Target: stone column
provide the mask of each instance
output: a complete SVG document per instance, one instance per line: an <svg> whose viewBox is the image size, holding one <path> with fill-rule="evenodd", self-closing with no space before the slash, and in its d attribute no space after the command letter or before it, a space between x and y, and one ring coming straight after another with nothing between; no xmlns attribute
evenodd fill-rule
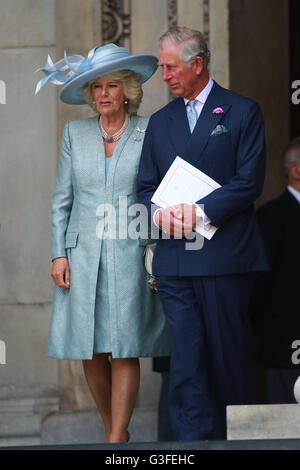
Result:
<svg viewBox="0 0 300 470"><path fill-rule="evenodd" d="M5 104L1 98L0 111L1 170L0 181L0 339L5 345L5 363L0 363L0 445L15 443L38 443L41 420L49 412L58 408L58 382L56 362L46 357L47 338L52 295L49 224L51 197L56 173L56 96L54 87L45 87L38 96L34 95L36 83L42 77L34 71L45 64L48 52L55 57L55 0L50 0L0 0L0 78L5 85Z"/></svg>
<svg viewBox="0 0 300 470"><path fill-rule="evenodd" d="M231 88L230 79L230 70L229 66L230 62L229 33L230 35L229 26L229 9L228 0L214 0L210 2L210 6L208 14L209 16L208 23L209 21L209 45L211 53L210 72L214 80L222 86L226 88Z"/></svg>
<svg viewBox="0 0 300 470"><path fill-rule="evenodd" d="M158 39L168 28L168 7L167 0L153 0L150 2L146 0L132 0L132 17L131 22L132 26L131 35L132 53L148 53L158 56ZM139 112L141 115L148 116L168 102L168 88L162 81L159 70L157 70L150 80L143 85L144 95L142 104Z"/></svg>

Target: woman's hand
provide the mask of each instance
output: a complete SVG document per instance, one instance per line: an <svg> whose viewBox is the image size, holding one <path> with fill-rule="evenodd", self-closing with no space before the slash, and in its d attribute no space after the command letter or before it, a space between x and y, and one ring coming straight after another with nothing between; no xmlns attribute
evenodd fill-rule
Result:
<svg viewBox="0 0 300 470"><path fill-rule="evenodd" d="M51 272L51 276L53 280L57 286L66 289L70 289L70 270L69 263L67 257L54 258Z"/></svg>

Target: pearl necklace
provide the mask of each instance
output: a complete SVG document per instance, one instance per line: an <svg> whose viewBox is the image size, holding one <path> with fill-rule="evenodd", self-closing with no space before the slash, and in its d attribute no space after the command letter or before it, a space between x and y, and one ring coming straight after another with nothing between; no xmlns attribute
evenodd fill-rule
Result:
<svg viewBox="0 0 300 470"><path fill-rule="evenodd" d="M99 123L100 128L103 139L107 141L108 142L114 142L120 139L121 137L128 125L130 120L129 116L126 112L125 120L121 128L115 134L111 135L108 134L103 127L102 122L102 116L100 116Z"/></svg>

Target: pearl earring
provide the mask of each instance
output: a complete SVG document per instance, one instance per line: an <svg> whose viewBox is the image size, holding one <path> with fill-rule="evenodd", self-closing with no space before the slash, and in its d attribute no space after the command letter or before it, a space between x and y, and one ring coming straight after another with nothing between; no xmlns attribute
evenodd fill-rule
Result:
<svg viewBox="0 0 300 470"><path fill-rule="evenodd" d="M127 104L128 104L128 99L125 99L124 103Z"/></svg>

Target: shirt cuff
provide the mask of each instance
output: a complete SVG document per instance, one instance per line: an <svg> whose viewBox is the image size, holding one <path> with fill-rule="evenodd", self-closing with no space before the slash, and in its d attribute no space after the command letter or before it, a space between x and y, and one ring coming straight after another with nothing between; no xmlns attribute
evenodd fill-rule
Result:
<svg viewBox="0 0 300 470"><path fill-rule="evenodd" d="M203 223L205 227L211 223L211 221L205 213L201 207L196 204L195 203L196 209L196 215L201 217L203 219Z"/></svg>
<svg viewBox="0 0 300 470"><path fill-rule="evenodd" d="M153 222L156 227L160 229L162 228L156 223L155 219L156 213L160 210L162 210L162 208L159 208L155 210L153 214Z"/></svg>
<svg viewBox="0 0 300 470"><path fill-rule="evenodd" d="M203 223L205 227L211 223L211 221L205 213L201 207L196 204L195 203L196 209L196 215L199 216L203 219ZM155 210L153 214L153 222L156 227L160 229L164 232L164 230L157 224L155 219L156 213L160 210L162 210L162 208L159 208Z"/></svg>

